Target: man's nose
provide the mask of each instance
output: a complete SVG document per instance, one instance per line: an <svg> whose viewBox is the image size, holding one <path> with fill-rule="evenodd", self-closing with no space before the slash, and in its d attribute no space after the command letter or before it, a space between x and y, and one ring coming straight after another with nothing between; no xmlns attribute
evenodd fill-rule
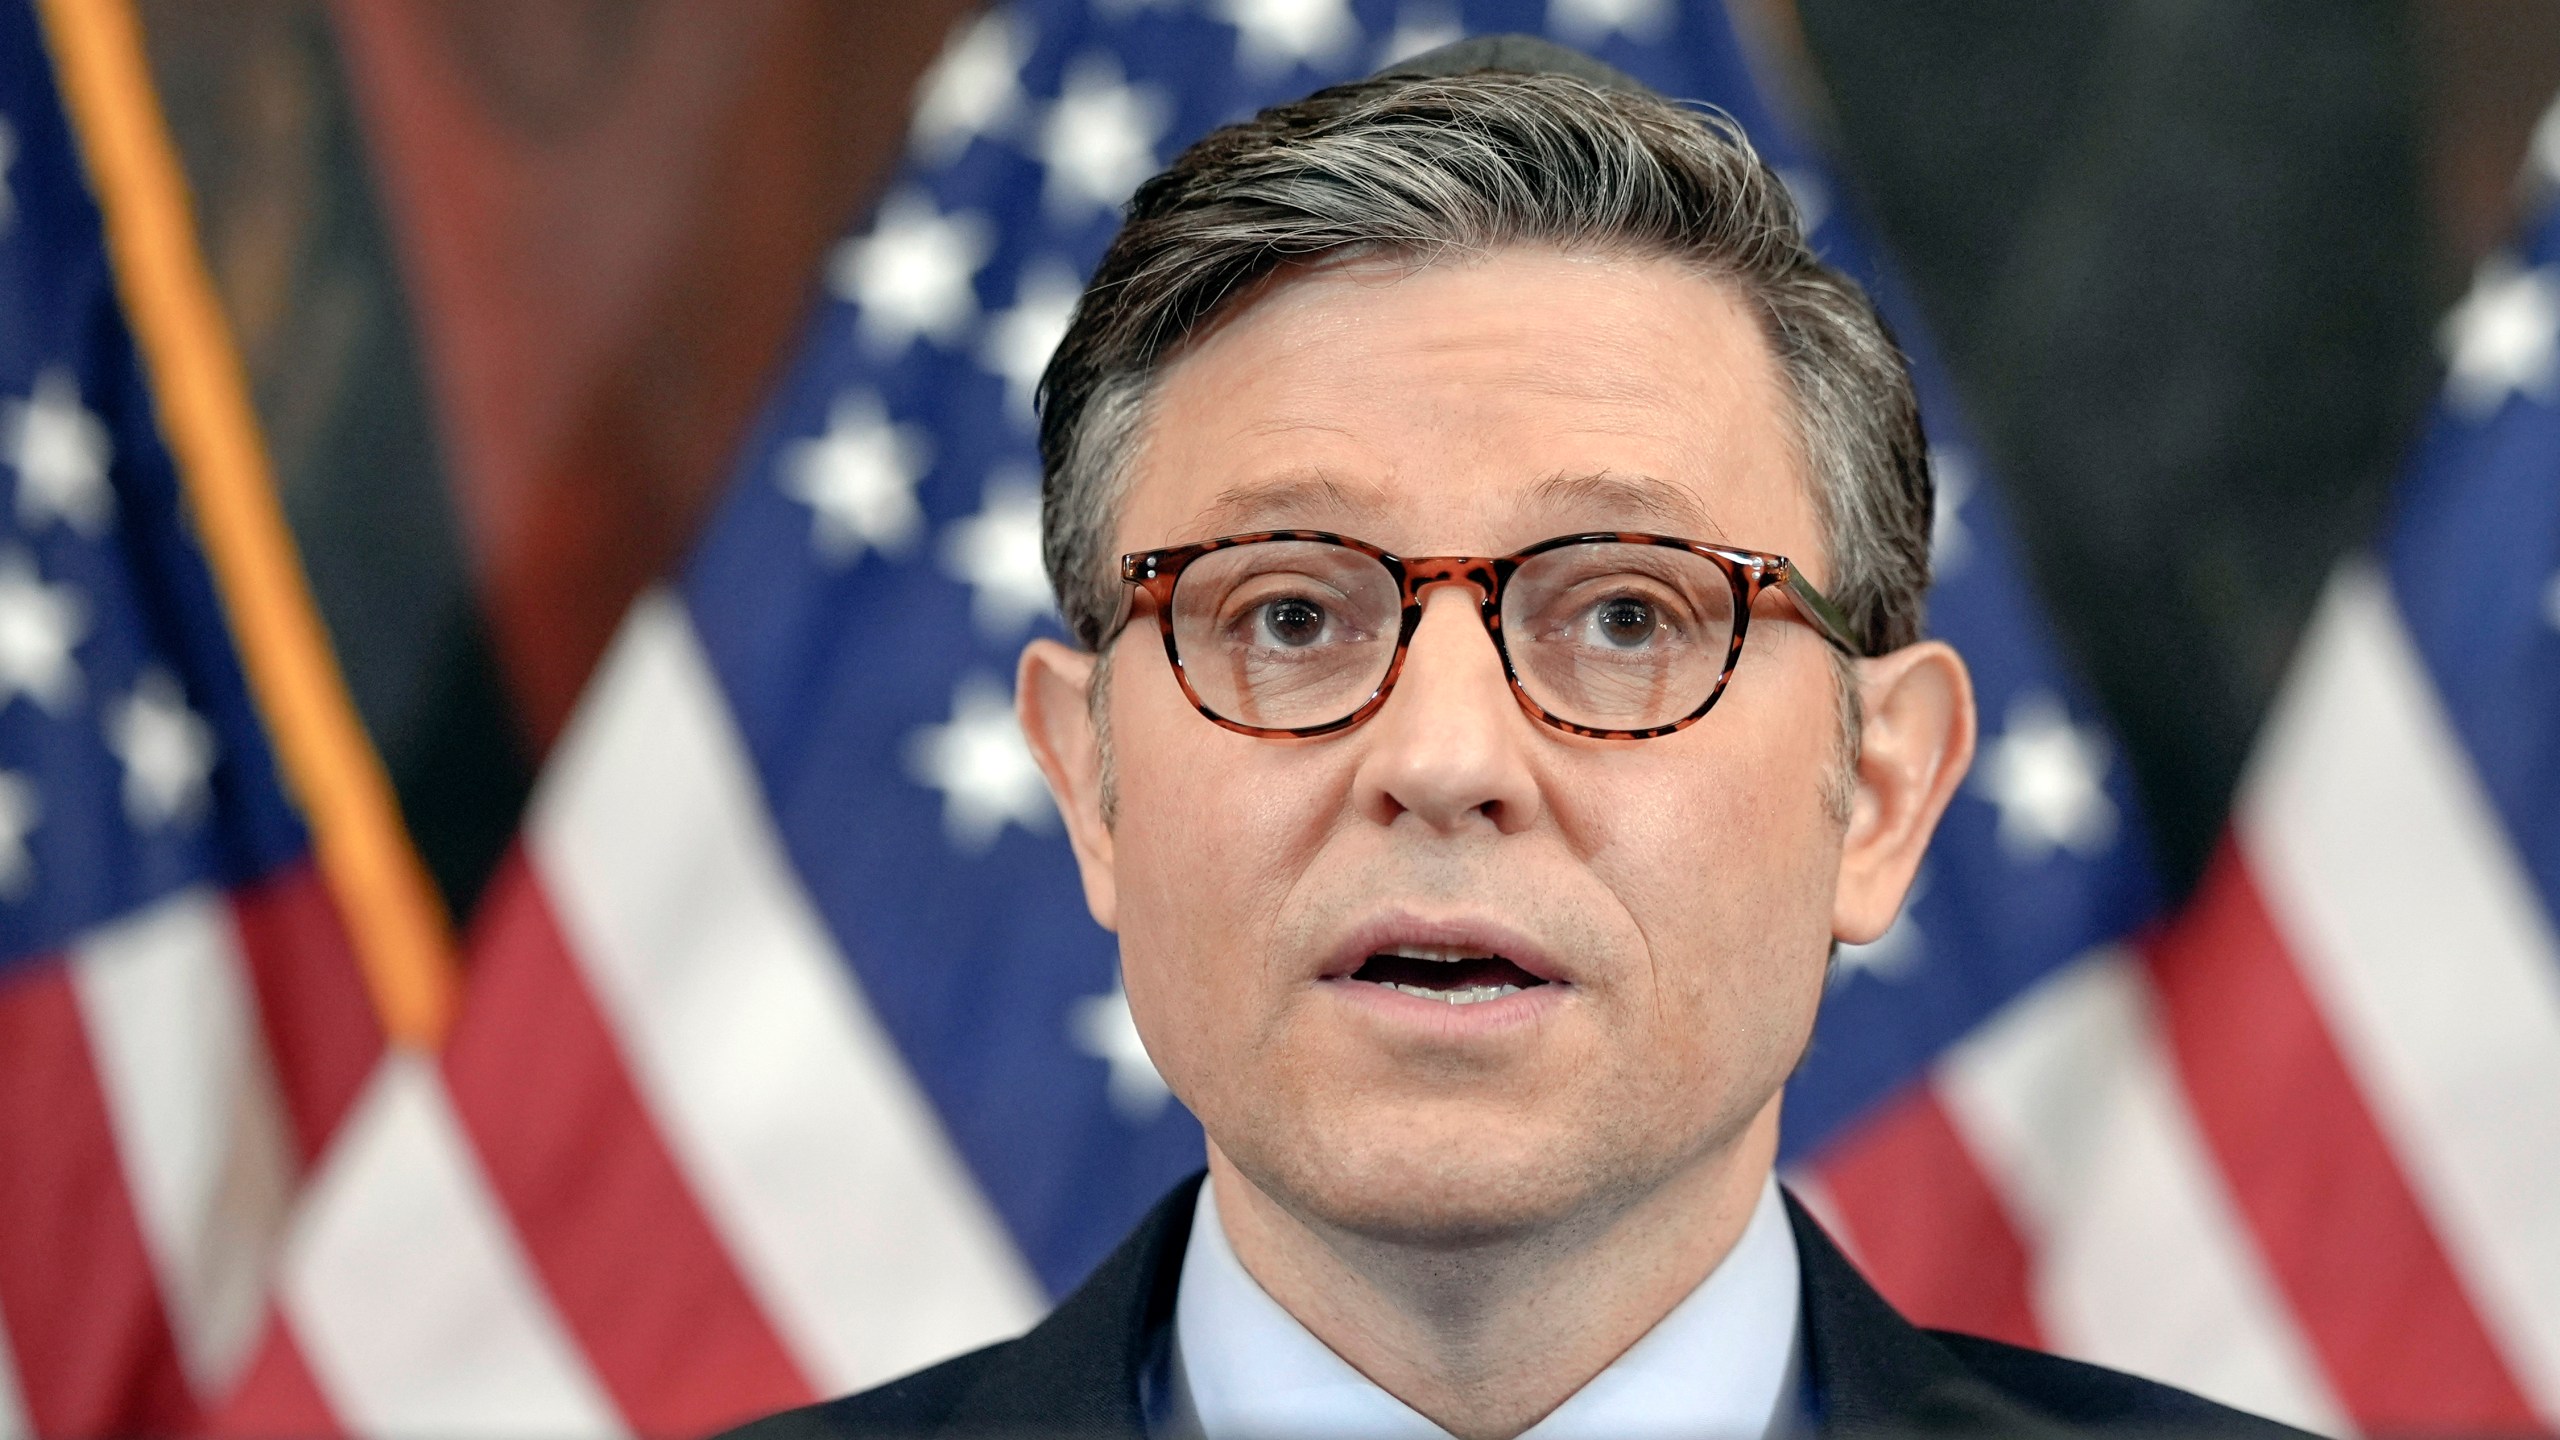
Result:
<svg viewBox="0 0 2560 1440"><path fill-rule="evenodd" d="M1454 833L1480 824L1505 834L1531 825L1540 805L1539 790L1528 757L1536 723L1521 710L1506 680L1500 655L1482 621L1475 591L1464 585L1443 585L1424 591L1423 614L1387 703L1366 723L1368 745L1355 780L1355 799L1369 819L1388 825L1408 815L1437 831Z"/></svg>

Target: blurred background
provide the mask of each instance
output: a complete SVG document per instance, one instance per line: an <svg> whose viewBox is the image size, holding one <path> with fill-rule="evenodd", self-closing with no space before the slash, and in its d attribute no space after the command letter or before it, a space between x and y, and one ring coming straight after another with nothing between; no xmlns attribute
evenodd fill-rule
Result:
<svg viewBox="0 0 2560 1440"><path fill-rule="evenodd" d="M1914 1318L2100 1359L2330 1433L2530 1433L2560 1417L2560 546L2560 7L2547 0L2121 0L2113 5L1795 0L0 0L0 568L0 1434L685 1434L881 1379L1031 1324L1200 1156L1200 1134L1151 1067L1009 711L1010 657L1050 616L1039 564L1030 390L1129 189L1210 126L1472 30L1539 30L1742 120L1796 194L1819 250L1870 285L1913 355L1940 481L1933 622L1975 665L1986 744L1892 933L1841 953L1814 1045L1787 1098L1788 1181Z"/></svg>
<svg viewBox="0 0 2560 1440"><path fill-rule="evenodd" d="M511 835L531 777L631 598L684 554L814 303L822 258L889 180L918 80L969 3L626 0L142 0L149 51L318 598L420 846L455 913L466 914ZM1783 84L1829 148L1920 304L2008 498L2036 585L2127 745L2168 875L2190 882L2218 833L2251 738L2334 558L2371 533L2438 374L2434 322L2519 221L2516 175L2560 76L2560 10L2539 1L2039 4L1752 0L1785 58Z"/></svg>

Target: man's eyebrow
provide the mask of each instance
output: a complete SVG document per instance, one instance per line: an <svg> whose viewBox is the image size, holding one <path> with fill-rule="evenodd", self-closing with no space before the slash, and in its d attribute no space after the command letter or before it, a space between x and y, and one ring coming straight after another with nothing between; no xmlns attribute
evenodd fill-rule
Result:
<svg viewBox="0 0 2560 1440"><path fill-rule="evenodd" d="M1631 472L1606 470L1579 474L1558 474L1536 483L1519 497L1517 509L1544 513L1559 510L1596 515L1607 521L1607 528L1655 527L1687 538L1723 542L1726 532L1690 489L1653 476Z"/></svg>
<svg viewBox="0 0 2560 1440"><path fill-rule="evenodd" d="M1327 472L1299 472L1238 483L1221 491L1196 515L1193 523L1203 538L1286 524L1309 517L1349 519L1378 513L1388 505L1387 490L1374 482L1351 479Z"/></svg>

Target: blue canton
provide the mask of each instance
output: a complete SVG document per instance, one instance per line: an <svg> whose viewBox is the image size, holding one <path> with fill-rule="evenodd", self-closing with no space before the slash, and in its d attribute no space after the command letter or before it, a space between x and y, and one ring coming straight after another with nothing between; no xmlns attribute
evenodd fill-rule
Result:
<svg viewBox="0 0 2560 1440"><path fill-rule="evenodd" d="M2560 916L2560 201L2560 106L2542 123L2535 182L2544 194L2540 214L2520 245L2487 261L2442 330L2449 370L2443 402L2397 497L2383 557L2398 607L2479 780L2550 915Z"/></svg>
<svg viewBox="0 0 2560 1440"><path fill-rule="evenodd" d="M124 321L94 202L52 78L36 16L25 0L0 0L0 967L54 953L81 933L191 884L243 884L304 853L307 839L282 793L159 432L152 397Z"/></svg>

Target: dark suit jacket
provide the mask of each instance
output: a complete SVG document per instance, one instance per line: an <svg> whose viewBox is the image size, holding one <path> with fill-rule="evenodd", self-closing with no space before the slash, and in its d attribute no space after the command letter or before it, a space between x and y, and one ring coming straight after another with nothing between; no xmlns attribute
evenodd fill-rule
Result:
<svg viewBox="0 0 2560 1440"><path fill-rule="evenodd" d="M2103 1431L2274 1440L2302 1433L2133 1376L1975 1337L1917 1329L1867 1284L1810 1216L1788 1198L1803 1277L1803 1357L1815 1422L1832 1436L1982 1435L2059 1437ZM1196 1175L1162 1201L1090 1279L1032 1331L856 1395L779 1414L732 1432L726 1440L840 1440L876 1436L1144 1436L1141 1376L1167 1335L1200 1180Z"/></svg>

